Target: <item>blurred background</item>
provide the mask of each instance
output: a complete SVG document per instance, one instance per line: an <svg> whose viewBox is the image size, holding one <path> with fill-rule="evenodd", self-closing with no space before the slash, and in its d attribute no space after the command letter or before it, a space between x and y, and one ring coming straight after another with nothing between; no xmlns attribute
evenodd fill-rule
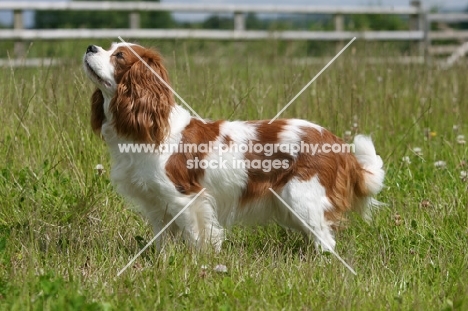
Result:
<svg viewBox="0 0 468 311"><path fill-rule="evenodd" d="M79 12L67 13L60 16L50 17L56 12L45 11L37 14L33 11L27 10L24 16L24 24L26 28L61 27L66 25L73 26L99 26L99 19L93 18L87 14L89 18L84 18L83 12ZM281 5L285 4L292 5L323 5L325 1L313 0L291 0L286 3L280 0L197 0L190 1L186 0L165 0L159 1L149 0L153 2L171 3L208 4L254 4ZM427 9L435 11L443 11L462 12L468 10L468 1L464 0L422 0L422 5ZM405 6L409 5L411 0L329 0L324 4L340 6L342 5L357 6ZM176 24L184 25L188 22L204 22L209 23L208 19L214 17L209 14L192 14L176 13L170 15L172 17L162 22L150 26L173 26ZM0 11L0 27L11 27L13 24L13 10L7 11ZM72 0L49 0L47 2L68 2ZM102 16L110 17L111 15L107 14ZM33 2L41 2L40 0L36 0ZM101 19L101 23L106 21ZM119 22L124 22L124 18ZM117 25L120 23L115 21ZM107 25L112 27L112 24ZM3 0L1 2L7 2Z"/></svg>
<svg viewBox="0 0 468 311"><path fill-rule="evenodd" d="M358 41L367 43L366 48L371 46L387 51L386 43L391 43L392 50L405 57L404 61L427 62L434 58L449 57L458 59L464 56L468 47L462 47L468 36L468 0L443 1L439 0L382 0L378 1L348 0L313 1L297 0L287 2L276 0L237 1L233 0L201 1L166 0L162 1L75 1L53 0L49 1L0 1L0 64L5 63L4 59L45 58L72 57L76 50L73 43L84 44L79 40L97 40L105 45L120 36L128 40L154 44L155 40L169 42L176 40L240 41L247 42L269 40L292 43L297 42L306 47L306 55L322 56L330 52L335 53L350 39L357 37ZM50 42L62 42L59 53L56 46L50 49ZM28 60L22 63L38 64L39 60ZM454 60L445 59L450 64Z"/></svg>

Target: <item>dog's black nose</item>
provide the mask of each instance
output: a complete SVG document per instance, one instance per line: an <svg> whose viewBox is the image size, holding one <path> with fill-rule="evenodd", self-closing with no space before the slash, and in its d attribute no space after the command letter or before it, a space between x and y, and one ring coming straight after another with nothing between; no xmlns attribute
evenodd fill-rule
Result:
<svg viewBox="0 0 468 311"><path fill-rule="evenodd" d="M94 45L89 45L87 48L87 53L97 53L98 51L96 46Z"/></svg>

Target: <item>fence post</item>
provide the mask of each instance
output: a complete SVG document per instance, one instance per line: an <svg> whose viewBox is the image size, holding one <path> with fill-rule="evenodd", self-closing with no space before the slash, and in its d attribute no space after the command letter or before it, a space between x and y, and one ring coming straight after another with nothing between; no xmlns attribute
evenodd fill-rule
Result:
<svg viewBox="0 0 468 311"><path fill-rule="evenodd" d="M410 16L410 30L413 31L425 31L425 18L421 2L420 0L411 0L410 5L417 9L418 13ZM418 55L424 57L425 55L425 38L423 38L418 41L417 45Z"/></svg>
<svg viewBox="0 0 468 311"><path fill-rule="evenodd" d="M242 12L235 12L234 15L234 30L237 31L243 31L246 29L245 20L245 14Z"/></svg>
<svg viewBox="0 0 468 311"><path fill-rule="evenodd" d="M14 17L13 24L14 30L19 32L24 29L23 18L23 11L19 10L15 10L14 13ZM15 41L13 54L14 53L15 58L20 58L25 56L25 43L21 40Z"/></svg>
<svg viewBox="0 0 468 311"><path fill-rule="evenodd" d="M140 27L140 13L138 12L131 12L129 15L129 19L130 29L139 29Z"/></svg>
<svg viewBox="0 0 468 311"><path fill-rule="evenodd" d="M335 31L338 32L344 31L344 16L341 14L335 14L334 17L334 23ZM343 41L339 40L336 44L336 52L339 52L343 47Z"/></svg>
<svg viewBox="0 0 468 311"><path fill-rule="evenodd" d="M431 21L429 17L428 12L425 12L423 22L424 20L424 58L425 62L430 64L431 60L430 50L431 44L430 32L431 30Z"/></svg>

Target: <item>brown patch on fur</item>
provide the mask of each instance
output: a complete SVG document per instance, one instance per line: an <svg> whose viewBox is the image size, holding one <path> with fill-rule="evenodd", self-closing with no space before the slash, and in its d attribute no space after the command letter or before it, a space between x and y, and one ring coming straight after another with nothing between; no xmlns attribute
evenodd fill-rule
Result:
<svg viewBox="0 0 468 311"><path fill-rule="evenodd" d="M294 165L293 167L294 158L290 154L277 151L270 156L265 155L265 152L257 153L245 153L245 159L252 164L256 161L261 163L264 160L280 162L283 166L283 161L287 161L289 167L282 169L275 169L272 167L270 171L266 172L261 168L248 168L248 181L246 186L240 199L241 205L258 198L271 195L270 188L276 191L282 188L294 175ZM279 135L283 130L288 121L284 120L275 120L272 124L268 124L269 120L263 120L261 121L247 122L256 126L257 132L258 140L252 141L253 144L262 144L264 148L266 144L277 144L279 141Z"/></svg>
<svg viewBox="0 0 468 311"><path fill-rule="evenodd" d="M365 184L364 175L365 170L361 167L356 158L351 152L341 152L337 153L333 152L322 152L314 155L310 153L301 153L297 159L296 177L304 181L309 180L317 174L320 182L324 186L327 195L334 208L325 212L325 217L330 221L334 223L344 220L344 213L352 209L359 200L369 195ZM328 131L323 129L321 133L314 128L302 127L304 134L302 138L305 143L322 145L326 143L344 145L345 142Z"/></svg>
<svg viewBox="0 0 468 311"><path fill-rule="evenodd" d="M103 122L105 121L105 116L103 104L104 104L104 98L101 91L97 88L92 95L91 100L91 126L93 130L96 134L100 135Z"/></svg>
<svg viewBox="0 0 468 311"><path fill-rule="evenodd" d="M233 142L232 138L228 135L224 135L222 138L221 144L222 142L222 144L226 144L228 145L232 143Z"/></svg>
<svg viewBox="0 0 468 311"><path fill-rule="evenodd" d="M118 84L116 93L110 104L109 109L113 116L113 124L118 134L128 137L138 142L159 144L166 138L169 132L169 118L171 110L175 104L172 93L169 88L165 86L153 72L155 72L169 85L169 80L167 72L163 65L161 56L155 51L138 46L130 46L141 57L142 61L127 47L119 47L111 57L111 61L115 67L115 78ZM147 66L151 67L151 71Z"/></svg>
<svg viewBox="0 0 468 311"><path fill-rule="evenodd" d="M192 118L189 124L182 132L182 137L181 142L183 146L188 146L188 144L195 144L198 149L193 152L182 152L185 150L179 150L180 152L172 154L169 158L165 166L166 174L176 187L179 192L183 194L198 193L202 188L199 182L204 174L204 170L198 167L190 169L186 166L189 160L195 161L198 157L199 162L206 157L207 152L200 152L199 147L202 144L209 144L210 141L214 141L218 138L220 125L223 121L212 122L205 124L199 120Z"/></svg>
<svg viewBox="0 0 468 311"><path fill-rule="evenodd" d="M266 196L271 195L269 188L279 191L293 178L303 181L308 181L317 175L333 207L330 211L325 211L325 217L330 221L335 224L344 219L344 213L348 211L368 194L364 178L364 172L354 155L350 152L342 152L338 153L330 152L320 152L312 155L312 148L308 151L300 152L295 158L288 153L277 152L268 157L264 154L246 153L245 158L250 161L255 160L287 160L290 166L285 169L273 169L269 172L265 172L261 169L248 168L248 182L241 198L241 204ZM274 144L281 143L279 136L287 123L287 120L278 120L269 125L267 121L248 122L257 126L258 141L252 143L261 143L263 146L268 143ZM346 143L325 129L320 131L312 127L301 127L302 134L301 139L307 145L339 144Z"/></svg>

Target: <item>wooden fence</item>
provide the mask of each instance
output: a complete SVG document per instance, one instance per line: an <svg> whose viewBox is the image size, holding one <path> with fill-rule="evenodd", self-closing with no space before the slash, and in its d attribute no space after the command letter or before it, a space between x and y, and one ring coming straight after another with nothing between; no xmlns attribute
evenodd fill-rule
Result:
<svg viewBox="0 0 468 311"><path fill-rule="evenodd" d="M24 50L23 41L29 40L88 39L97 38L115 38L119 36L135 39L147 38L158 39L208 39L231 40L259 40L264 39L297 40L321 40L341 42L356 37L361 40L374 41L410 41L418 43L418 56L445 53L449 53L457 47L456 45L431 45L435 41L454 40L463 41L468 40L468 31L456 31L447 26L445 30L431 31L432 26L436 23L442 23L448 25L455 22L468 21L468 14L431 14L423 10L420 1L412 1L409 6L396 7L374 6L321 6L307 5L303 6L279 5L175 4L152 2L112 2L108 1L92 2L85 1L55 2L38 1L30 2L4 1L0 2L0 11L7 10L14 12L14 18L13 29L0 29L0 39L16 40L15 53L20 56ZM125 29L25 29L23 17L26 10L38 11L43 10L66 11L125 11L129 13L129 27ZM234 18L234 26L232 30L186 29L140 29L140 12L165 11L183 13L216 13L232 14ZM334 31L277 31L247 30L245 17L249 13L300 14L321 14L333 16L334 24ZM374 14L401 15L408 17L408 29L403 31L344 31L345 16L353 14Z"/></svg>

